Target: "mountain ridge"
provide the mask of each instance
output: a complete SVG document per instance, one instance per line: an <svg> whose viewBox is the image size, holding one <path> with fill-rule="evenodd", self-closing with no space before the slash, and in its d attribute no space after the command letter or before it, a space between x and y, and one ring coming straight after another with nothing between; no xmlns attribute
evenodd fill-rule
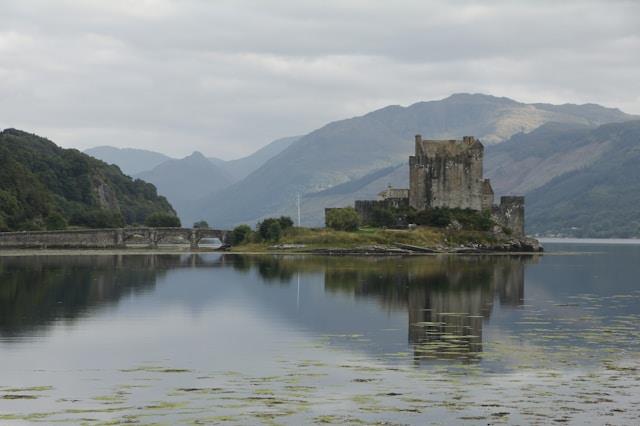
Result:
<svg viewBox="0 0 640 426"><path fill-rule="evenodd" d="M556 121L588 125L614 119L618 121L630 120L635 117L613 109L591 105L560 107L561 112L552 111L555 107L536 108L533 104L525 104L511 99L479 94L455 94L442 100L418 102L408 106L387 106L363 115L329 123L303 136L244 179L228 188L198 201L193 208L209 221L224 226L232 226L242 222L253 223L267 216L295 213L296 193L308 194L319 192L337 185L361 178L378 170L405 162L413 149L413 134L420 133L427 138L456 138L466 135L475 135L487 145L501 143L517 133L527 133L548 122ZM308 225L321 225L323 209L317 205L307 212ZM602 112L602 120L597 119L598 110Z"/></svg>
<svg viewBox="0 0 640 426"><path fill-rule="evenodd" d="M637 166L640 162L640 119L623 123L611 123L600 126L579 137L580 146L599 146L602 152L597 159L553 178L543 185L529 192L527 196L528 204L527 219L530 232L546 235L578 237L621 238L640 238L640 170ZM574 143L577 141L569 139L567 143Z"/></svg>
<svg viewBox="0 0 640 426"><path fill-rule="evenodd" d="M200 198L206 194L210 194L227 187L232 183L231 179L226 173L198 151L194 151L192 154L181 159L171 159L160 164L151 170L140 173L134 177L153 183L161 194L169 199L182 218L185 211L193 201Z"/></svg>
<svg viewBox="0 0 640 426"><path fill-rule="evenodd" d="M292 143L301 137L299 136L291 136L277 139L260 148L251 154L237 159L229 160L224 160L209 156L209 160L224 170L231 178L235 182L243 179L262 165L285 149Z"/></svg>
<svg viewBox="0 0 640 426"><path fill-rule="evenodd" d="M152 169L163 162L173 158L159 152L149 150L133 148L120 148L106 145L102 145L84 150L83 152L88 155L101 160L109 164L115 164L126 174L130 176Z"/></svg>

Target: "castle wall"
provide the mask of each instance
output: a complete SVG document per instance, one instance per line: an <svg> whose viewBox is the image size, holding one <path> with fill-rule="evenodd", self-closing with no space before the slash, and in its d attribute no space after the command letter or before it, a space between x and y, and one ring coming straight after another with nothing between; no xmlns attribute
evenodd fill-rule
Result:
<svg viewBox="0 0 640 426"><path fill-rule="evenodd" d="M355 201L355 209L361 219L361 223L365 224L370 223L373 219L373 214L376 209L389 209L393 208L396 209L406 207L408 206L408 200L405 198L391 198L383 200L359 200Z"/></svg>
<svg viewBox="0 0 640 426"><path fill-rule="evenodd" d="M494 193L490 183L490 179L485 179L483 185L482 206L482 210L491 210L493 206L494 200Z"/></svg>
<svg viewBox="0 0 640 426"><path fill-rule="evenodd" d="M466 137L461 141L454 140L446 141L423 141L419 135L416 138L416 155L410 158L410 205L419 210L427 208L443 207L481 210L487 207L488 194L485 190L485 182L483 178L483 146L475 138Z"/></svg>
<svg viewBox="0 0 640 426"><path fill-rule="evenodd" d="M385 208L386 204L384 200L356 200L354 206L356 211L360 217L361 223L364 224L369 223L373 218L373 211L378 208Z"/></svg>
<svg viewBox="0 0 640 426"><path fill-rule="evenodd" d="M409 205L417 210L424 210L427 206L427 176L425 166L419 162L418 156L411 156L409 161L410 169L410 177L409 200Z"/></svg>
<svg viewBox="0 0 640 426"><path fill-rule="evenodd" d="M91 248L99 249L114 248L124 248L130 245L146 245L150 247L156 247L160 244L171 244L176 243L187 244L196 249L201 238L218 238L223 242L227 241L228 231L203 228L198 229L182 228L115 228L113 229L98 229L76 230L7 232L0 233L0 250L5 249L39 248L44 249L49 248L76 249Z"/></svg>
<svg viewBox="0 0 640 426"><path fill-rule="evenodd" d="M492 213L492 217L495 222L511 230L513 236L518 237L525 237L525 219L524 214L525 198L522 196L503 196L501 198L499 206L494 206Z"/></svg>

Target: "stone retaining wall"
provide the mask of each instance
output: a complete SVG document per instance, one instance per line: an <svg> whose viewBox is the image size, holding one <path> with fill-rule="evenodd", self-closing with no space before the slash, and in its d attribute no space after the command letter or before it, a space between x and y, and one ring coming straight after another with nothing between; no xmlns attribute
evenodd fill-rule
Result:
<svg viewBox="0 0 640 426"><path fill-rule="evenodd" d="M228 232L223 230L207 229L200 228L196 229L186 228L117 228L111 229L73 230L57 231L32 231L0 233L0 249L31 248L67 248L71 249L92 248L125 248L132 245L140 246L141 245L154 248L162 244L187 244L192 248L197 248L201 238L219 238L223 243L227 242Z"/></svg>

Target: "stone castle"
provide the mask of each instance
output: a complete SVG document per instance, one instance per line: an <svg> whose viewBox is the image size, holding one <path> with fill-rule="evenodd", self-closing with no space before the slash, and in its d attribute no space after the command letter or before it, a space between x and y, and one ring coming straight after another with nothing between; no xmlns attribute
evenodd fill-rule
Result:
<svg viewBox="0 0 640 426"><path fill-rule="evenodd" d="M382 208L410 206L417 210L441 207L467 209L478 211L490 211L494 221L506 228L510 229L513 235L520 237L524 236L524 196L502 196L499 205L494 205L494 193L489 179L483 178L483 167L484 147L481 142L472 136L466 136L459 140L423 140L420 134L415 136L415 155L409 157L410 179L409 189L389 188L379 194L379 200L359 200L354 204L364 223L368 221L376 208Z"/></svg>
<svg viewBox="0 0 640 426"><path fill-rule="evenodd" d="M409 158L410 176L409 204L417 210L440 207L468 209L480 211L492 208L494 194L489 179L483 179L483 163L484 147L478 140L471 136L466 136L461 140L423 140L419 134L415 136L415 155Z"/></svg>

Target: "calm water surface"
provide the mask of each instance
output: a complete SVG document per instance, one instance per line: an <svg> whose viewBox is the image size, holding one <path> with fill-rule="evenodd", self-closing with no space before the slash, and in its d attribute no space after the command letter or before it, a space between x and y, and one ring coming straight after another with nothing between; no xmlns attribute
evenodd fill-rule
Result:
<svg viewBox="0 0 640 426"><path fill-rule="evenodd" d="M0 257L0 424L57 423L113 424L122 422L145 424L293 424L310 423L365 424L383 422L387 424L486 424L501 423L640 424L640 245L546 244L551 255L524 257L497 256L381 258L254 256L207 254L171 255L65 255Z"/></svg>

